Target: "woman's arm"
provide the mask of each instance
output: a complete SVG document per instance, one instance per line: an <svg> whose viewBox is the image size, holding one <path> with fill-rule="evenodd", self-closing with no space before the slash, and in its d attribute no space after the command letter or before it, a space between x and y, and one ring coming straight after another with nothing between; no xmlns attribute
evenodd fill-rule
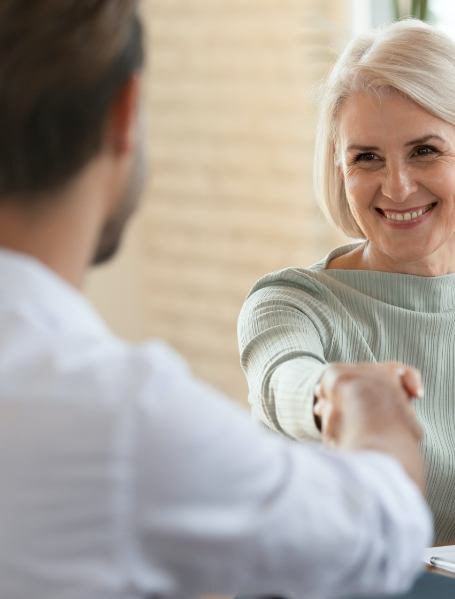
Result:
<svg viewBox="0 0 455 599"><path fill-rule="evenodd" d="M242 367L247 377L249 388L249 398L254 414L270 428L295 439L320 438L320 433L313 414L314 394L315 387L327 366L325 354L331 340L330 321L313 310L310 302L315 300L303 291L284 286L259 288L246 301L240 314L238 325L238 333Z"/></svg>
<svg viewBox="0 0 455 599"><path fill-rule="evenodd" d="M342 312L334 308L322 287L305 275L296 276L296 271L280 273L270 275L258 283L244 304L238 321L238 333L242 367L247 377L249 388L249 399L254 415L270 428L297 440L321 438L319 419L313 414L318 385L327 374L330 364L332 375L335 371L342 377L344 364L333 364L333 339L343 333ZM352 354L349 361L350 377L361 376L365 355L358 362ZM421 391L405 376L402 380L403 388L410 397L419 395ZM372 360L368 368L382 368L381 364ZM336 361L343 362L342 356L337 356Z"/></svg>

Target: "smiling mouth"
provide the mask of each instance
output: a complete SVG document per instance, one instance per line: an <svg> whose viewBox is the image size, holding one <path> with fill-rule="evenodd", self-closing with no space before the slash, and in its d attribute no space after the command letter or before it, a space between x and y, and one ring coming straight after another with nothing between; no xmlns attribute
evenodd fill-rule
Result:
<svg viewBox="0 0 455 599"><path fill-rule="evenodd" d="M432 210L437 204L437 201L426 206L419 208L414 209L407 211L396 211L386 210L376 207L377 212L378 212L389 221L398 222L411 222L418 219L424 215Z"/></svg>

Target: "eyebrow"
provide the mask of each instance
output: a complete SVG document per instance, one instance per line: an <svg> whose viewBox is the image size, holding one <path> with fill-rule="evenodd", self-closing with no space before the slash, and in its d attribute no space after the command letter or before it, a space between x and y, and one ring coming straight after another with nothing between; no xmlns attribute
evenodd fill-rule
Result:
<svg viewBox="0 0 455 599"><path fill-rule="evenodd" d="M430 134L417 138L405 143L405 146L410 146L418 144L423 144L427 142L432 139L441 141L442 142L446 142L443 138L436 134ZM371 151L376 151L380 149L379 147L375 146L366 146L354 144L348 146L347 151L355 150L364 152Z"/></svg>
<svg viewBox="0 0 455 599"><path fill-rule="evenodd" d="M438 135L434 134L430 134L410 141L405 144L407 146L418 144L422 144L432 139L435 139L444 142L446 141L443 138Z"/></svg>

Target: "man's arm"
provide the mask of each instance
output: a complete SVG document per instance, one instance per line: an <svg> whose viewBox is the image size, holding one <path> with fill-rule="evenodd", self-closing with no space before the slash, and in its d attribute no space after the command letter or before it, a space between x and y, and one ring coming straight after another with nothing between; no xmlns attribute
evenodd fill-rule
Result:
<svg viewBox="0 0 455 599"><path fill-rule="evenodd" d="M419 569L421 553L430 540L430 522L428 512L420 493L397 460L374 451L342 452L320 447L297 445L253 427L247 415L205 385L193 379L177 361L155 348L150 357L151 377L134 409L133 421L135 480L131 500L128 554L137 556L131 569L134 586L144 592L185 597L200 594L273 593L302 597L313 593L329 596L376 591L398 591L408 586ZM384 427L392 424L385 418Z"/></svg>

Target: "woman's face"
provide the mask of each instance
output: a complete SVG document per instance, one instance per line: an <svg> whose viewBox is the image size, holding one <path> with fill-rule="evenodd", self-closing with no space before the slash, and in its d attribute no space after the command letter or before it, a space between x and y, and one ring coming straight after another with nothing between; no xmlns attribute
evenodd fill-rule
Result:
<svg viewBox="0 0 455 599"><path fill-rule="evenodd" d="M377 266L393 264L406 273L406 265L428 266L429 274L442 274L455 271L455 127L429 113L412 101L396 92L391 91L376 95L357 93L346 99L339 116L337 140L341 171L351 212L370 243L371 248L375 253Z"/></svg>

